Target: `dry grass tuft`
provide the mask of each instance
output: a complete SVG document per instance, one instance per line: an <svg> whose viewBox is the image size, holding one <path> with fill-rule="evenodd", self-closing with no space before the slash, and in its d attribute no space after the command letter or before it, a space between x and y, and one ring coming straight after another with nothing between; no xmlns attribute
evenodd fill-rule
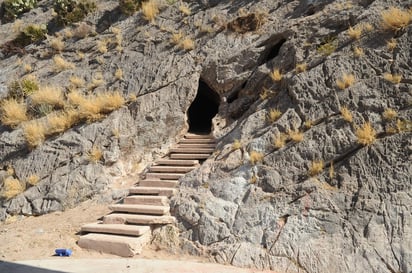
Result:
<svg viewBox="0 0 412 273"><path fill-rule="evenodd" d="M396 122L396 128L398 132L412 132L412 121L410 120L405 120L397 119Z"/></svg>
<svg viewBox="0 0 412 273"><path fill-rule="evenodd" d="M348 108L344 106L340 108L340 112L344 120L350 123L354 122L353 121L353 117L352 114Z"/></svg>
<svg viewBox="0 0 412 273"><path fill-rule="evenodd" d="M94 99L100 110L100 113L108 113L117 109L121 107L125 104L125 100L122 95L118 92L113 92L111 93L107 92L105 93L101 93L97 95L96 95Z"/></svg>
<svg viewBox="0 0 412 273"><path fill-rule="evenodd" d="M136 102L137 100L137 95L135 94L129 94L127 98L128 101L132 102Z"/></svg>
<svg viewBox="0 0 412 273"><path fill-rule="evenodd" d="M182 5L181 4L179 8L180 12L181 12L186 15L188 16L191 15L191 11L189 7L187 5L183 4Z"/></svg>
<svg viewBox="0 0 412 273"><path fill-rule="evenodd" d="M356 40L357 40L361 37L363 29L364 28L360 25L361 26L357 26L353 28L351 27L350 26L347 33L350 38Z"/></svg>
<svg viewBox="0 0 412 273"><path fill-rule="evenodd" d="M59 52L63 51L65 47L64 41L63 41L61 37L55 37L50 40L50 46L55 50Z"/></svg>
<svg viewBox="0 0 412 273"><path fill-rule="evenodd" d="M77 106L81 104L86 100L85 96L78 91L76 90L72 90L67 96L69 103L71 103L73 105Z"/></svg>
<svg viewBox="0 0 412 273"><path fill-rule="evenodd" d="M355 81L355 76L352 74L344 73L342 76L342 78L336 80L336 84L339 89L343 90L351 86Z"/></svg>
<svg viewBox="0 0 412 273"><path fill-rule="evenodd" d="M178 33L173 33L171 38L171 42L176 45L178 45L182 39L183 38L183 34L180 30Z"/></svg>
<svg viewBox="0 0 412 273"><path fill-rule="evenodd" d="M5 100L1 103L0 107L1 119L0 119L3 124L11 127L15 127L22 123L23 122L28 120L26 104L18 102L17 100L13 99L8 99L10 100Z"/></svg>
<svg viewBox="0 0 412 273"><path fill-rule="evenodd" d="M304 125L305 128L308 129L312 128L312 127L314 123L314 121L310 120L305 120Z"/></svg>
<svg viewBox="0 0 412 273"><path fill-rule="evenodd" d="M73 87L78 88L84 87L85 83L85 80L79 77L75 76L71 76L69 79L70 82Z"/></svg>
<svg viewBox="0 0 412 273"><path fill-rule="evenodd" d="M193 40L189 37L185 37L185 35L180 31L177 33L173 33L170 42L178 46L180 48L189 51L189 50L193 50L195 48L195 44Z"/></svg>
<svg viewBox="0 0 412 273"><path fill-rule="evenodd" d="M304 133L298 130L299 129L295 129L293 130L288 130L288 132L289 138L295 142L299 142L303 141L304 137Z"/></svg>
<svg viewBox="0 0 412 273"><path fill-rule="evenodd" d="M24 64L23 67L23 69L25 73L29 73L33 71L33 69L31 65L29 64Z"/></svg>
<svg viewBox="0 0 412 273"><path fill-rule="evenodd" d="M142 3L142 7L141 8L145 19L152 22L159 13L159 8L158 4L156 0L150 0Z"/></svg>
<svg viewBox="0 0 412 273"><path fill-rule="evenodd" d="M53 113L47 116L47 135L53 135L51 134L61 133L72 127L78 120L78 114L75 110L71 109L70 109L63 112L57 113Z"/></svg>
<svg viewBox="0 0 412 273"><path fill-rule="evenodd" d="M396 31L406 27L412 20L412 14L407 11L402 10L396 7L391 7L387 10L382 12L381 17L382 15L382 24L384 29Z"/></svg>
<svg viewBox="0 0 412 273"><path fill-rule="evenodd" d="M272 80L276 82L282 81L281 80L283 76L278 68L276 68L271 72L269 73L271 74L269 74Z"/></svg>
<svg viewBox="0 0 412 273"><path fill-rule="evenodd" d="M191 38L187 37L183 39L179 45L182 49L189 51L194 49L195 47L195 43Z"/></svg>
<svg viewBox="0 0 412 273"><path fill-rule="evenodd" d="M373 143L375 141L376 137L376 132L372 126L369 122L367 122L363 124L362 127L357 128L355 133L357 137L357 142L360 144L365 145L369 145Z"/></svg>
<svg viewBox="0 0 412 273"><path fill-rule="evenodd" d="M232 150L237 150L241 148L242 146L241 142L239 141L241 140L235 139L232 145Z"/></svg>
<svg viewBox="0 0 412 273"><path fill-rule="evenodd" d="M66 29L63 34L63 36L67 39L71 39L74 35L73 31L70 29Z"/></svg>
<svg viewBox="0 0 412 273"><path fill-rule="evenodd" d="M252 184L256 184L258 181L258 177L255 175L254 175L250 178L249 183Z"/></svg>
<svg viewBox="0 0 412 273"><path fill-rule="evenodd" d="M335 177L335 173L334 164L332 160L330 165L329 172L329 178L332 179Z"/></svg>
<svg viewBox="0 0 412 273"><path fill-rule="evenodd" d="M395 119L398 115L396 111L394 109L388 108L386 109L385 110L382 115L385 120L391 120Z"/></svg>
<svg viewBox="0 0 412 273"><path fill-rule="evenodd" d="M35 105L46 104L51 105L57 107L63 107L64 105L64 99L63 92L61 88L56 86L44 86L30 96L33 104Z"/></svg>
<svg viewBox="0 0 412 273"><path fill-rule="evenodd" d="M46 134L46 129L44 124L39 121L35 120L34 120L24 124L23 129L24 135L27 142L30 148L34 148L40 145L44 142Z"/></svg>
<svg viewBox="0 0 412 273"><path fill-rule="evenodd" d="M264 156L263 153L255 151L251 151L249 155L250 155L250 159L249 159L251 164L254 165L258 163L263 161Z"/></svg>
<svg viewBox="0 0 412 273"><path fill-rule="evenodd" d="M393 39L388 40L386 44L387 47L389 51L393 51L396 47L397 46L397 42L396 39L392 38Z"/></svg>
<svg viewBox="0 0 412 273"><path fill-rule="evenodd" d="M273 141L273 143L275 147L275 148L279 149L285 146L286 142L286 141L288 137L286 134L282 133L276 136L275 137Z"/></svg>
<svg viewBox="0 0 412 273"><path fill-rule="evenodd" d="M354 47L353 48L353 53L356 58L359 58L363 56L364 54L364 50L360 47L356 46Z"/></svg>
<svg viewBox="0 0 412 273"><path fill-rule="evenodd" d="M108 52L108 48L107 47L108 41L106 40L98 40L96 44L98 51L103 54Z"/></svg>
<svg viewBox="0 0 412 273"><path fill-rule="evenodd" d="M93 146L91 150L87 153L89 161L95 163L99 161L100 161L103 156L103 153L101 149L95 146Z"/></svg>
<svg viewBox="0 0 412 273"><path fill-rule="evenodd" d="M270 109L269 113L268 114L267 119L269 123L272 123L279 119L282 114L282 112L277 109Z"/></svg>
<svg viewBox="0 0 412 273"><path fill-rule="evenodd" d="M60 56L57 55L53 57L54 65L55 65L55 69L58 73L59 72L66 70L73 69L75 68L75 65L72 63L67 61Z"/></svg>
<svg viewBox="0 0 412 273"><path fill-rule="evenodd" d="M119 68L115 71L114 75L117 80L122 80L123 78L123 72L121 68Z"/></svg>
<svg viewBox="0 0 412 273"><path fill-rule="evenodd" d="M85 100L79 104L77 108L79 116L79 119L84 119L90 122L95 121L96 121L102 118L102 115L99 106L96 102L89 98L85 98Z"/></svg>
<svg viewBox="0 0 412 273"><path fill-rule="evenodd" d="M306 71L307 69L307 64L305 63L298 63L300 64L296 64L295 71L297 73L301 73Z"/></svg>
<svg viewBox="0 0 412 273"><path fill-rule="evenodd" d="M82 39L93 33L94 31L93 27L88 24L85 22L80 22L77 27L73 30L73 35L74 37Z"/></svg>
<svg viewBox="0 0 412 273"><path fill-rule="evenodd" d="M266 100L265 99L274 97L277 93L276 91L271 90L264 87L263 86L262 90L259 95L262 100Z"/></svg>
<svg viewBox="0 0 412 273"><path fill-rule="evenodd" d="M91 96L87 97L81 94L77 91L73 91L68 94L68 99L71 104L77 107L80 119L85 119L89 121L98 120L103 116L100 114L108 113L115 110L119 108L125 104L125 100L122 95L118 92L108 93L110 92L101 93Z"/></svg>
<svg viewBox="0 0 412 273"><path fill-rule="evenodd" d="M363 30L364 30L368 32L370 32L374 30L374 28L372 24L370 23L364 23L362 24Z"/></svg>
<svg viewBox="0 0 412 273"><path fill-rule="evenodd" d="M402 79L402 76L398 74L384 73L383 78L387 81L392 82L390 83L396 84L400 83Z"/></svg>
<svg viewBox="0 0 412 273"><path fill-rule="evenodd" d="M39 175L33 174L31 175L26 179L28 180L26 180L29 185L33 186L37 185L40 180L41 179L37 176Z"/></svg>
<svg viewBox="0 0 412 273"><path fill-rule="evenodd" d="M10 177L9 177L4 180L3 188L1 193L1 197L6 199L7 200L8 200L14 197L23 192L24 192L25 188L25 186L17 179Z"/></svg>
<svg viewBox="0 0 412 273"><path fill-rule="evenodd" d="M324 167L324 161L322 160L316 160L311 162L311 165L308 171L308 175L312 177L317 175L322 172L322 171Z"/></svg>

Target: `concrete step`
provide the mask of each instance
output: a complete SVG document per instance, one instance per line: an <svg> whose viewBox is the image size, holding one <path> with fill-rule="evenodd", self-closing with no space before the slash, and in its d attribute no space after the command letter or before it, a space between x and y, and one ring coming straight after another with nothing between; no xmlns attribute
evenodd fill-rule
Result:
<svg viewBox="0 0 412 273"><path fill-rule="evenodd" d="M182 144L214 144L217 142L213 139L182 139L177 143Z"/></svg>
<svg viewBox="0 0 412 273"><path fill-rule="evenodd" d="M146 173L146 179L159 179L172 180L176 180L185 175L181 173Z"/></svg>
<svg viewBox="0 0 412 273"><path fill-rule="evenodd" d="M142 236L138 237L133 237L116 235L100 234L91 233L80 237L78 244L81 248L90 249L105 253L112 254L124 257L132 257L137 254L141 253L143 247L149 243L151 239L151 233L146 231Z"/></svg>
<svg viewBox="0 0 412 273"><path fill-rule="evenodd" d="M214 137L209 134L208 135L200 134L194 134L188 133L184 135L184 138L189 139L213 139Z"/></svg>
<svg viewBox="0 0 412 273"><path fill-rule="evenodd" d="M146 180L142 180L139 182L139 186L144 187L154 187L169 188L173 188L177 187L179 182L176 180L169 180L151 179L144 179Z"/></svg>
<svg viewBox="0 0 412 273"><path fill-rule="evenodd" d="M124 204L131 204L160 206L167 206L169 203L169 201L167 197L165 196L128 196L123 200Z"/></svg>
<svg viewBox="0 0 412 273"><path fill-rule="evenodd" d="M214 144L201 144L203 143L199 144L185 144L187 143L180 144L180 142L177 146L177 148L204 148L208 149L206 148L211 148L215 149L216 145Z"/></svg>
<svg viewBox="0 0 412 273"><path fill-rule="evenodd" d="M152 166L151 168L150 166L149 172L155 172L172 173L186 173L191 171L197 168L198 167L192 166Z"/></svg>
<svg viewBox="0 0 412 273"><path fill-rule="evenodd" d="M109 209L116 212L120 212L137 213L153 215L164 215L169 213L170 207L168 206L145 205L127 204L112 204L114 205L109 205Z"/></svg>
<svg viewBox="0 0 412 273"><path fill-rule="evenodd" d="M169 157L173 159L206 159L210 157L210 154L197 154L195 153L191 154L187 154L173 153L172 155L171 153Z"/></svg>
<svg viewBox="0 0 412 273"><path fill-rule="evenodd" d="M106 224L96 223L92 223L90 224L82 225L81 230L83 232L104 233L115 234L119 235L140 236L149 231L150 231L150 227L148 226L127 225L121 224Z"/></svg>
<svg viewBox="0 0 412 273"><path fill-rule="evenodd" d="M136 194L145 195L166 196L168 197L174 195L177 191L176 189L165 187L156 187L148 186L150 187L143 186L139 186L141 187L133 187L129 189L129 194Z"/></svg>
<svg viewBox="0 0 412 273"><path fill-rule="evenodd" d="M197 166L199 165L199 161L197 160L178 160L164 159L160 159L155 162L156 165L160 165L177 166Z"/></svg>
<svg viewBox="0 0 412 273"><path fill-rule="evenodd" d="M146 225L161 224L173 224L176 222L176 218L172 216L166 215L161 216L147 215L130 214L124 213L114 213L104 216L103 221L104 224L127 224L125 223L134 224Z"/></svg>
<svg viewBox="0 0 412 273"><path fill-rule="evenodd" d="M213 153L215 149L213 148L171 148L169 151L169 153L181 153L198 154L209 154Z"/></svg>

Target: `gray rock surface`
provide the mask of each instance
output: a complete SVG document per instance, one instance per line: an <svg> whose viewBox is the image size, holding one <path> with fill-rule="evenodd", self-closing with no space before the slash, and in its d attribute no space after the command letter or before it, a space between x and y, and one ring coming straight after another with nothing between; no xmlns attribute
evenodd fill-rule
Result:
<svg viewBox="0 0 412 273"><path fill-rule="evenodd" d="M391 6L409 9L412 1L272 1L187 1L192 13L188 17L178 11L180 3L162 3L159 16L149 24L139 12L129 18L116 12L117 1L99 1L99 10L85 19L97 31L83 38L65 38L64 58L75 63L76 69L56 73L53 69L49 41L29 46L23 56L3 54L0 63L0 96L4 97L3 87L25 75L20 64L29 63L35 68L33 72L42 83L53 83L68 88L68 77L75 75L90 82L97 72L102 73L106 82L93 91L118 90L125 96L138 98L98 122L79 124L64 133L54 136L32 151L27 148L21 129L0 128L0 185L10 176L24 182L35 173L41 180L13 199L0 201L0 220L15 214L35 215L63 209L100 193L110 191L114 180L130 173L138 163L142 166L165 153L170 145L187 130L187 111L196 95L199 79L220 95L219 112L213 122L213 133L219 142L217 152L199 168L182 178L179 194L172 199L172 212L179 221L181 250L198 255L207 252L215 261L240 266L270 269L280 272L395 272L410 273L412 269L412 138L411 128L412 76L411 25L396 31L384 31L381 20L382 11ZM355 130L369 121L377 132L376 139L370 146L358 144ZM110 43L108 53L100 53L95 45L102 39L115 39L111 25L121 30L123 51L119 52ZM172 34L180 31L195 41L195 49L186 52L170 42ZM280 149L273 146L274 138L287 134L291 129L303 132L303 141L288 140ZM22 16L28 22L47 20L50 10L39 8ZM335 83L345 72L355 75L355 82L343 91ZM359 41L348 36L347 29L371 23L372 29L365 28ZM92 147L99 147L104 154L98 162L90 162L88 154ZM317 175L309 176L310 165L317 160L324 161L324 167ZM13 39L12 24L2 24L0 30L6 41ZM402 74L400 83L394 84L384 79L384 73ZM344 105L353 115L353 123L346 122L339 112ZM283 73L281 81L273 81L268 74L277 67ZM389 107L398 113L394 120L386 120L382 114ZM282 114L276 121L268 122L270 109L278 109ZM161 242L171 234L168 228L157 230ZM252 165L252 151L260 152L264 158ZM388 50L386 42L392 38L396 39L396 49ZM123 72L123 80L115 79L113 75L119 67ZM330 55L323 54L322 47L325 43L332 48ZM300 73L295 71L296 64L306 64L306 70ZM235 138L241 142L241 149L232 149ZM355 56L354 48L363 48L363 56ZM121 193L114 191L109 195L116 199ZM171 247L175 252L177 243L174 238ZM79 58L77 51L84 52L84 58Z"/></svg>

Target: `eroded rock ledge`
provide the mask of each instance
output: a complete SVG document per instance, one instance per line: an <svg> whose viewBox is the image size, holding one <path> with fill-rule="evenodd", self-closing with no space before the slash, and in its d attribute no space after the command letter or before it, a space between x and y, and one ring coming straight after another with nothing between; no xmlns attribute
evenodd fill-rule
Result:
<svg viewBox="0 0 412 273"><path fill-rule="evenodd" d="M47 55L49 48L47 41L28 47L25 55L3 56L1 60L0 87L1 97L10 79L22 77L21 63L29 63L36 67L34 74L42 81L67 86L67 78L74 74L90 80L96 71L103 73L106 83L94 91L119 89L125 96L133 95L137 99L98 122L81 124L46 141L42 146L30 151L24 141L21 129L0 128L0 177L13 176L24 182L33 172L41 178L38 184L12 199L1 201L0 219L17 214L35 215L63 209L110 188L113 181L131 171L137 162L143 164L166 152L170 144L188 128L187 112L197 93L200 81L220 97L218 113L213 122L213 133L219 141L217 152L198 169L182 179L179 194L172 199L173 213L179 220L182 248L192 253L207 253L218 262L247 267L268 268L281 272L412 272L411 159L412 149L411 126L412 76L410 47L412 28L410 24L397 30L385 30L382 26L382 12L392 6L410 11L411 1L263 1L188 1L192 15L186 16L178 12L179 3L162 5L160 14L152 24L144 20L140 12L130 18L116 13L117 1L102 1L97 12L85 19L96 28L98 34L77 40L69 38L62 56L76 64L76 70L54 73ZM123 52L98 53L96 41L112 36L111 24L123 32ZM172 44L170 36L180 30L195 41L195 50L185 51ZM376 132L376 139L367 145L359 141L357 131L368 121ZM22 17L29 22L43 23L49 10L38 8ZM94 164L88 160L88 153L93 146L99 146L105 155ZM0 33L11 40L10 24L2 24ZM355 78L341 89L339 82L345 74ZM123 80L113 80L113 72L120 67L123 72ZM349 27L362 30L359 37L351 36ZM399 81L388 81L388 75L402 75ZM75 51L85 52L85 59L79 59ZM395 112L391 119L385 113L389 108ZM388 48L387 41L397 42L394 48ZM349 110L350 115L342 116L343 107ZM278 68L281 75L269 75ZM323 164L316 171L314 162ZM5 171L12 166L13 173ZM292 133L301 134L294 139Z"/></svg>

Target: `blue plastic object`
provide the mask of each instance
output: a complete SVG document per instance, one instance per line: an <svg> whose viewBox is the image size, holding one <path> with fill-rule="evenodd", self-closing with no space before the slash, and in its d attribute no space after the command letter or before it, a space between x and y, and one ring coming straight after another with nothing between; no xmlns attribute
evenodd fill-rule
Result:
<svg viewBox="0 0 412 273"><path fill-rule="evenodd" d="M57 256L67 256L65 257L71 256L72 252L72 250L71 249L67 249L61 248L63 249L55 249L55 252Z"/></svg>

